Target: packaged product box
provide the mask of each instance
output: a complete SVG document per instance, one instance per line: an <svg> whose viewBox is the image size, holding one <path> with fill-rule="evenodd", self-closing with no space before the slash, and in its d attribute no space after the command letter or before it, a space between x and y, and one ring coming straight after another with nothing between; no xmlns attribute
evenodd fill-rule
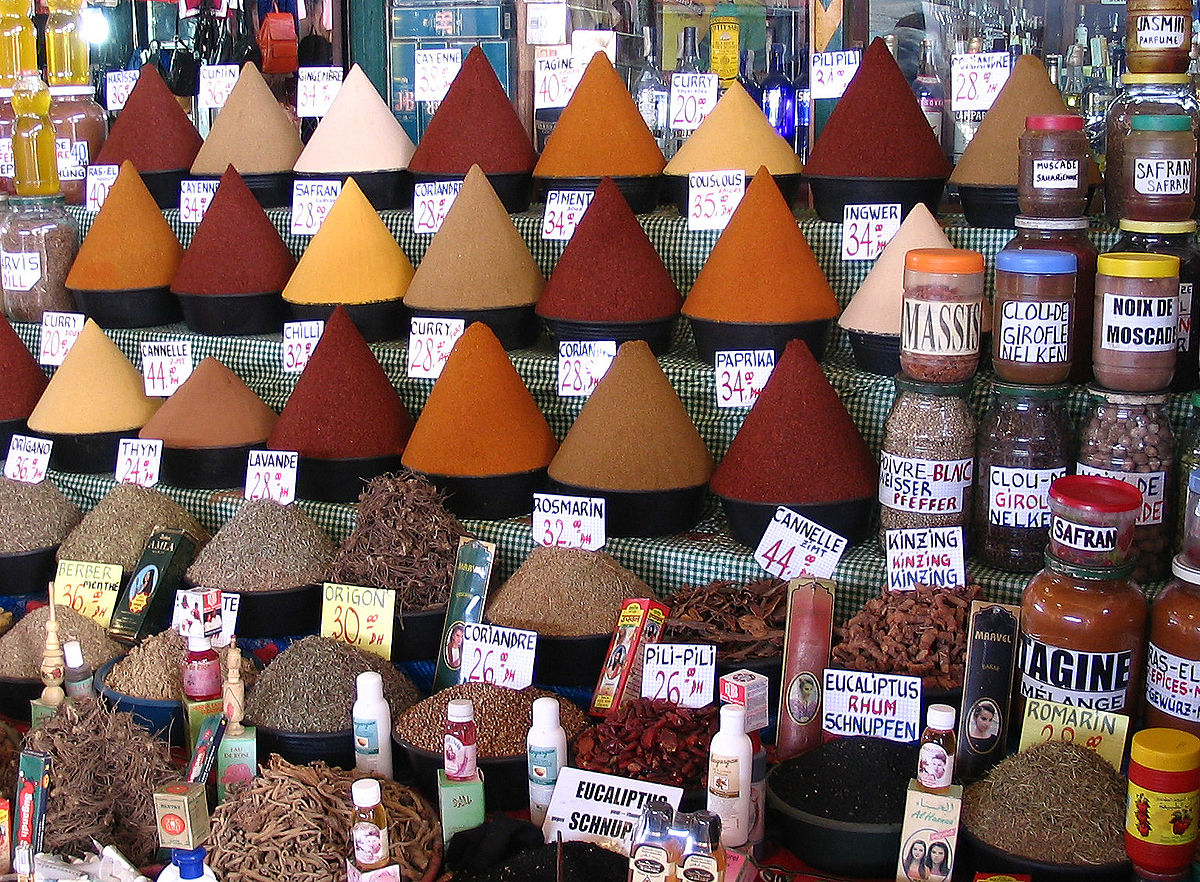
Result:
<svg viewBox="0 0 1200 882"><path fill-rule="evenodd" d="M640 695L644 645L661 641L669 607L651 598L634 598L624 600L606 656L605 664L597 684L590 710L591 715L602 717Z"/></svg>

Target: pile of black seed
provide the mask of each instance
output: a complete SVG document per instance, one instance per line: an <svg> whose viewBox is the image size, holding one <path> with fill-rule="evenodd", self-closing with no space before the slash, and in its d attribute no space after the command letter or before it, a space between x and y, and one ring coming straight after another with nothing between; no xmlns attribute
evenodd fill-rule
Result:
<svg viewBox="0 0 1200 882"><path fill-rule="evenodd" d="M625 856L590 843L572 841L563 843L563 882L626 882L628 874L628 860ZM454 882L556 882L556 844L550 844L545 846L521 853L503 865L480 872L461 870L454 873Z"/></svg>
<svg viewBox="0 0 1200 882"><path fill-rule="evenodd" d="M791 806L808 813L833 820L869 823L900 823L903 817L908 785L917 768L917 746L867 737L848 737L833 740L800 756L780 764L772 773L769 783L775 795Z"/></svg>

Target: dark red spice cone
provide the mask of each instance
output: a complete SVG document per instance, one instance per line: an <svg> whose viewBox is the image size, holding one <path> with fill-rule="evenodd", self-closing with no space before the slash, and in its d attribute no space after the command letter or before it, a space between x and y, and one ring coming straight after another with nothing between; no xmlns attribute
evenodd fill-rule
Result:
<svg viewBox="0 0 1200 882"><path fill-rule="evenodd" d="M610 178L604 177L595 191L595 195L553 271L535 311L545 318L584 322L644 322L669 318L679 313L682 298L658 254L620 191Z"/></svg>
<svg viewBox="0 0 1200 882"><path fill-rule="evenodd" d="M18 336L6 318L0 312L0 420L24 419L28 417L48 384L48 379L29 350ZM8 451L0 451L1 458Z"/></svg>
<svg viewBox="0 0 1200 882"><path fill-rule="evenodd" d="M141 173L190 168L203 142L201 137L154 66L146 63L142 68L137 81L98 155L92 160L93 164L119 165L129 159Z"/></svg>
<svg viewBox="0 0 1200 882"><path fill-rule="evenodd" d="M805 343L797 339L789 343L709 483L712 490L719 495L741 501L808 504L842 501L872 496L877 492L878 467L859 431Z"/></svg>
<svg viewBox="0 0 1200 882"><path fill-rule="evenodd" d="M478 45L470 50L422 137L408 165L410 171L426 173L466 174L474 163L487 174L527 172L532 170L537 160L530 138L482 49Z"/></svg>
<svg viewBox="0 0 1200 882"><path fill-rule="evenodd" d="M333 311L322 335L267 441L270 449L297 451L302 456L319 459L347 459L400 455L412 431L413 421L380 365L344 308L338 305Z"/></svg>
<svg viewBox="0 0 1200 882"><path fill-rule="evenodd" d="M235 168L231 164L223 174L213 198L184 255L171 287L175 293L217 295L240 294L257 294L282 291L296 266L296 262L274 226Z"/></svg>

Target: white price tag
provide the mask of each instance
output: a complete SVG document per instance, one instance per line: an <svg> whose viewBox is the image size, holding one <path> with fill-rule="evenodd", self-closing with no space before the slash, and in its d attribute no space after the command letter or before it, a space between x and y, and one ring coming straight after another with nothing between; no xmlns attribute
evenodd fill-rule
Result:
<svg viewBox="0 0 1200 882"><path fill-rule="evenodd" d="M124 107L140 75L140 70L121 70L119 71L110 71L105 74L106 96L106 107L111 112L119 111Z"/></svg>
<svg viewBox="0 0 1200 882"><path fill-rule="evenodd" d="M837 51L813 53L811 57L810 79L812 100L841 98L848 84L857 72L861 59L861 50L854 49Z"/></svg>
<svg viewBox="0 0 1200 882"><path fill-rule="evenodd" d="M320 320L309 320L311 321L287 322L282 325L282 370L286 373L302 373L323 333L325 323Z"/></svg>
<svg viewBox="0 0 1200 882"><path fill-rule="evenodd" d="M462 50L458 47L442 49L415 49L415 69L414 100L421 102L440 102L457 74L462 62Z"/></svg>
<svg viewBox="0 0 1200 882"><path fill-rule="evenodd" d="M86 171L85 188L86 209L90 212L98 212L106 199L109 191L115 182L119 171L119 165L89 165Z"/></svg>
<svg viewBox="0 0 1200 882"><path fill-rule="evenodd" d="M459 682L484 682L518 690L532 685L538 632L483 624L465 624Z"/></svg>
<svg viewBox="0 0 1200 882"><path fill-rule="evenodd" d="M886 563L887 589L891 591L915 590L921 584L942 587L962 586L966 584L966 578L963 527L949 527L884 530Z"/></svg>
<svg viewBox="0 0 1200 882"><path fill-rule="evenodd" d="M668 701L675 705L694 708L701 708L713 703L716 674L716 647L711 644L681 644L660 643L645 645L641 693L642 697Z"/></svg>
<svg viewBox="0 0 1200 882"><path fill-rule="evenodd" d="M10 480L33 484L39 483L46 477L53 444L51 440L13 433L4 463L4 477Z"/></svg>
<svg viewBox="0 0 1200 882"><path fill-rule="evenodd" d="M410 321L410 332L407 349L406 372L409 378L421 377L435 379L440 376L443 367L455 343L465 330L465 321L461 319L447 319L412 317Z"/></svg>
<svg viewBox="0 0 1200 882"><path fill-rule="evenodd" d="M533 493L532 533L535 543L549 547L577 548L589 551L599 550L606 544L606 511L604 498Z"/></svg>
<svg viewBox="0 0 1200 882"><path fill-rule="evenodd" d="M114 473L117 482L135 484L145 487L153 487L158 483L163 445L163 440L157 439L121 438L119 444L119 448Z"/></svg>
<svg viewBox="0 0 1200 882"><path fill-rule="evenodd" d="M151 397L169 397L187 380L193 369L191 342L183 340L160 342L144 342L140 344L145 394Z"/></svg>
<svg viewBox="0 0 1200 882"><path fill-rule="evenodd" d="M544 3L540 2L531 2L526 4L526 43L532 45L552 45L566 43L566 32L567 8L565 2Z"/></svg>
<svg viewBox="0 0 1200 882"><path fill-rule="evenodd" d="M87 141L74 141L69 138L56 138L56 162L60 182L71 181L85 181L86 175L86 169L90 161L90 148Z"/></svg>
<svg viewBox="0 0 1200 882"><path fill-rule="evenodd" d="M86 318L83 314L77 313L48 311L43 313L40 331L38 363L42 365L53 366L61 365L70 349L85 326Z"/></svg>
<svg viewBox="0 0 1200 882"><path fill-rule="evenodd" d="M237 81L240 70L238 64L201 64L199 78L198 105L200 109L222 109Z"/></svg>
<svg viewBox="0 0 1200 882"><path fill-rule="evenodd" d="M535 93L534 97L535 109L559 108L565 107L574 93L584 69L573 56L563 55L554 57L539 57L535 59Z"/></svg>
<svg viewBox="0 0 1200 882"><path fill-rule="evenodd" d="M754 555L756 561L769 573L781 579L788 580L804 575L830 579L847 547L848 540L784 506L779 506L763 534Z"/></svg>
<svg viewBox="0 0 1200 882"><path fill-rule="evenodd" d="M955 53L951 60L951 87L950 104L953 112L968 111L988 111L1010 74L1010 60L1007 52L990 52L986 53Z"/></svg>
<svg viewBox="0 0 1200 882"><path fill-rule="evenodd" d="M197 224L201 222L206 211L219 184L219 180L184 180L180 182L179 217L182 222Z"/></svg>
<svg viewBox="0 0 1200 882"><path fill-rule="evenodd" d="M312 236L318 231L341 190L343 182L336 180L295 180L293 184L290 229L292 235L301 236Z"/></svg>
<svg viewBox="0 0 1200 882"><path fill-rule="evenodd" d="M686 73L676 72L670 76L670 127L677 131L694 131L712 111L717 101L718 75L711 73Z"/></svg>
<svg viewBox="0 0 1200 882"><path fill-rule="evenodd" d="M859 735L903 742L914 742L921 736L921 719L922 682L921 677L859 672L826 668L824 672L824 693L821 712L822 730L829 734L846 736Z"/></svg>
<svg viewBox="0 0 1200 882"><path fill-rule="evenodd" d="M688 218L688 229L692 231L699 230L724 230L745 193L745 173L741 170L706 171L689 173Z"/></svg>
<svg viewBox="0 0 1200 882"><path fill-rule="evenodd" d="M271 499L285 505L294 501L297 469L298 465L298 453L290 451L260 450L251 450L248 454L244 495L247 500Z"/></svg>
<svg viewBox="0 0 1200 882"><path fill-rule="evenodd" d="M326 115L331 104L340 90L343 79L343 71L340 66L328 67L311 67L301 66L298 71L297 92L297 115L302 118L309 117L318 118Z"/></svg>
<svg viewBox="0 0 1200 882"><path fill-rule="evenodd" d="M753 406L771 374L775 364L775 350L748 350L716 351L714 360L717 408L740 408Z"/></svg>
<svg viewBox="0 0 1200 882"><path fill-rule="evenodd" d="M558 396L563 397L588 397L606 372L616 354L617 346L616 341L561 341L558 345Z"/></svg>
<svg viewBox="0 0 1200 882"><path fill-rule="evenodd" d="M901 204L844 204L841 243L841 255L843 261L876 260L899 229L902 221Z"/></svg>
<svg viewBox="0 0 1200 882"><path fill-rule="evenodd" d="M439 231L462 186L463 181L438 181L414 183L413 226L414 233L421 235L432 235Z"/></svg>
<svg viewBox="0 0 1200 882"><path fill-rule="evenodd" d="M542 226L542 238L548 240L570 240L578 224L594 196L594 191L572 190L551 190L547 193Z"/></svg>

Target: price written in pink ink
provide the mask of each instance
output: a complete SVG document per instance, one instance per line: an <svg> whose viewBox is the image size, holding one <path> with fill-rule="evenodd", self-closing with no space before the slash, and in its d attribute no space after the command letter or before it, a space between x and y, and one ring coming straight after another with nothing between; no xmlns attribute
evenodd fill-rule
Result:
<svg viewBox="0 0 1200 882"><path fill-rule="evenodd" d="M248 500L270 499L285 505L294 502L298 461L298 453L293 451L253 450L248 453L244 496Z"/></svg>

